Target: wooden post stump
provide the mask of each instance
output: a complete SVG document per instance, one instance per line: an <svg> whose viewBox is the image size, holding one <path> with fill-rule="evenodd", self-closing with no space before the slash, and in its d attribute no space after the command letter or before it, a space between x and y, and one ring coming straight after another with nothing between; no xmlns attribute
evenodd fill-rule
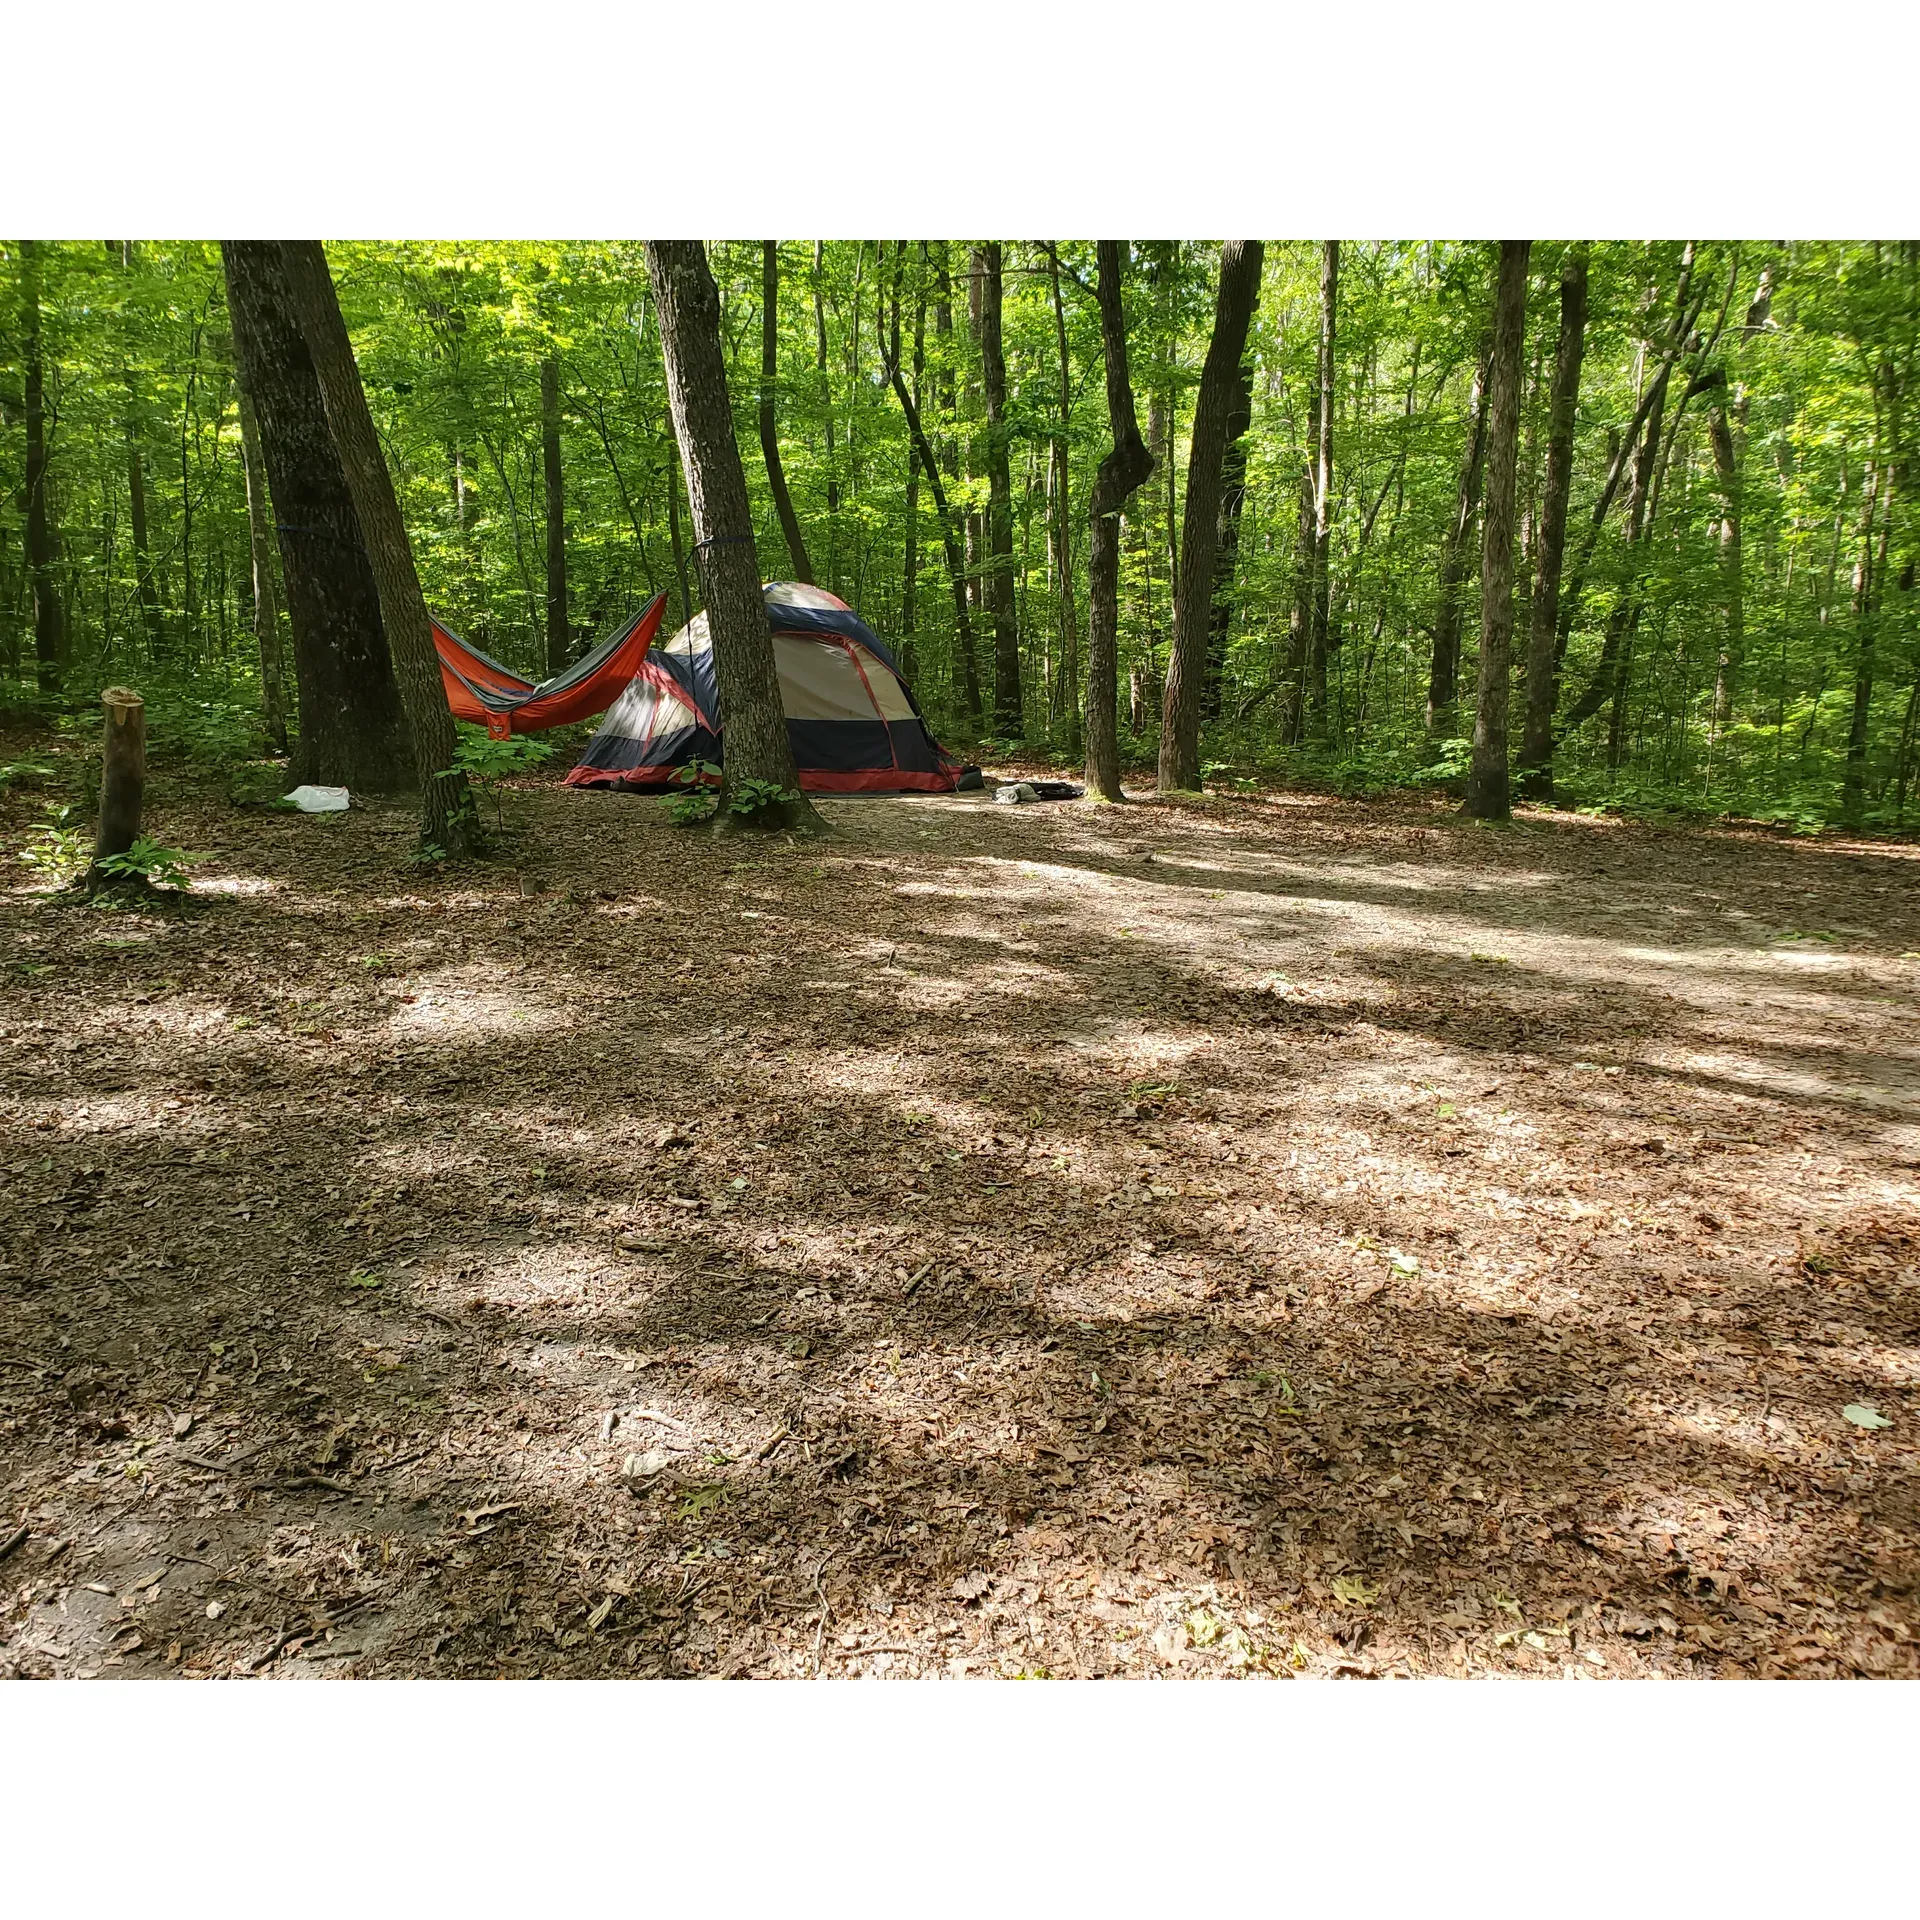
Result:
<svg viewBox="0 0 1920 1920"><path fill-rule="evenodd" d="M102 693L105 722L104 757L99 818L94 851L94 878L98 879L98 862L104 857L128 851L140 836L146 768L144 700L135 690L113 686Z"/></svg>

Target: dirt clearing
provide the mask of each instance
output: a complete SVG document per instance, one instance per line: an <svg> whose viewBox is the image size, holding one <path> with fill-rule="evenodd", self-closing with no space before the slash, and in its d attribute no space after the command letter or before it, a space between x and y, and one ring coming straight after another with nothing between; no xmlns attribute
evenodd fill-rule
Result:
<svg viewBox="0 0 1920 1920"><path fill-rule="evenodd" d="M0 910L0 1665L19 1675L1912 1675L1920 1404L1920 922L1910 850L1538 815L1489 831L1428 808L1291 797L1121 808L828 800L832 842L712 845L643 801L535 787L508 799L509 852L456 877L413 876L404 810L311 819L233 809L210 787L155 790L165 840L205 851L189 913L51 907L17 865ZM31 814L17 796L0 817L10 865Z"/></svg>

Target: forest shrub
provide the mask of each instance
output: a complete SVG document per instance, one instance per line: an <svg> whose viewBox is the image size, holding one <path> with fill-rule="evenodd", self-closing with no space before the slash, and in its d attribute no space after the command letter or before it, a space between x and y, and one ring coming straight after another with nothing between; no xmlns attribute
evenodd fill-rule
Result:
<svg viewBox="0 0 1920 1920"><path fill-rule="evenodd" d="M496 807L496 829L503 828L503 802L505 781L531 772L552 758L553 746L519 735L497 740L481 727L464 722L458 724L458 739L452 766L484 786Z"/></svg>
<svg viewBox="0 0 1920 1920"><path fill-rule="evenodd" d="M714 787L721 777L721 768L716 764L696 759L675 770L671 779L689 790L667 797L663 802L671 822L677 826L694 826L710 821L718 811L718 797Z"/></svg>
<svg viewBox="0 0 1920 1920"><path fill-rule="evenodd" d="M186 868L198 862L203 856L168 847L143 836L124 852L102 856L94 863L96 870L110 879L145 882L154 886L184 890L190 885Z"/></svg>

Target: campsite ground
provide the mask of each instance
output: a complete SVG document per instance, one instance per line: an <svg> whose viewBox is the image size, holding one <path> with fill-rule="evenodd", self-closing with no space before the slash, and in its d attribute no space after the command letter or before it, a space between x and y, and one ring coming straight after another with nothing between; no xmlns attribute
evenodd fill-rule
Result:
<svg viewBox="0 0 1920 1920"><path fill-rule="evenodd" d="M1914 849L1534 814L1491 831L1430 805L1310 797L997 809L982 799L827 802L833 841L725 845L670 829L655 804L540 786L509 798L507 854L457 877L413 877L403 809L312 819L232 809L218 788L177 777L156 786L161 838L206 852L190 913L108 913L49 904L12 860L37 805L0 796L0 1336L0 1667L25 1675L1766 1675L1912 1674L1919 1670L1920 930Z"/></svg>

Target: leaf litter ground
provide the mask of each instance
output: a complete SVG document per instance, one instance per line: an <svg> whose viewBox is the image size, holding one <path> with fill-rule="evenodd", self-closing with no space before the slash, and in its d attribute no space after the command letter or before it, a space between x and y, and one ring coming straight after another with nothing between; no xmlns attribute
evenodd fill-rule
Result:
<svg viewBox="0 0 1920 1920"><path fill-rule="evenodd" d="M236 810L187 777L155 784L162 837L206 851L191 913L112 913L55 906L23 880L0 900L0 1669L33 1675L856 1676L1913 1675L1920 1278L1920 927L1911 850L1539 815L1491 832L1426 806L1306 798L999 809L980 798L827 803L836 838L807 847L676 833L651 803L529 785L511 800L509 854L455 877L413 877L403 808L314 820ZM17 795L0 818L11 853L31 812Z"/></svg>

